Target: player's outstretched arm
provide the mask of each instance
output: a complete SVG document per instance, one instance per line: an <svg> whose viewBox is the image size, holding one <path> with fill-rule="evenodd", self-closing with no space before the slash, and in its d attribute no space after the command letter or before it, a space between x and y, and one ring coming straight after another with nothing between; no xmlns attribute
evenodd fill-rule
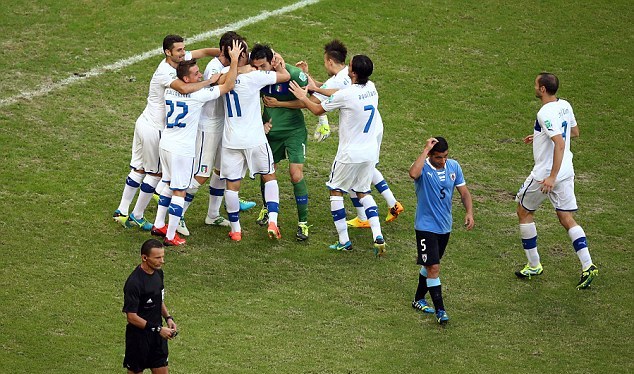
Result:
<svg viewBox="0 0 634 374"><path fill-rule="evenodd" d="M279 107L283 108L296 109L302 109L307 107L299 100L283 101L278 100L273 97L267 96L263 96L263 101L265 106L273 108Z"/></svg>
<svg viewBox="0 0 634 374"><path fill-rule="evenodd" d="M461 196L461 200L466 210L465 219L464 224L467 230L471 230L475 224L473 215L473 211L472 198L469 190L465 184L461 186L457 187L457 189Z"/></svg>
<svg viewBox="0 0 634 374"><path fill-rule="evenodd" d="M217 57L221 55L221 49L217 48L202 48L204 49L199 49L191 51L192 57L197 59L205 57Z"/></svg>
<svg viewBox="0 0 634 374"><path fill-rule="evenodd" d="M436 138L431 138L427 140L423 151L410 167L409 171L409 175L412 179L417 180L421 176L423 167L427 158L429 152L438 141Z"/></svg>
<svg viewBox="0 0 634 374"><path fill-rule="evenodd" d="M215 78L211 78L200 82L186 83L179 79L174 80L170 85L171 88L177 91L182 94L186 94L198 91L203 88L208 86L212 84Z"/></svg>
<svg viewBox="0 0 634 374"><path fill-rule="evenodd" d="M290 90L296 98L302 102L312 113L316 115L320 115L326 113L321 104L315 103L311 101L307 95L308 93L306 88L303 88L293 81L291 81L289 85Z"/></svg>

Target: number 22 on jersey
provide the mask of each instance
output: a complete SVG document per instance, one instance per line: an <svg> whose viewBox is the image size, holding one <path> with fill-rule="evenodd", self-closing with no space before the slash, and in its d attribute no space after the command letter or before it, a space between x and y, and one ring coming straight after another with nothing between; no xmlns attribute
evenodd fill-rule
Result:
<svg viewBox="0 0 634 374"><path fill-rule="evenodd" d="M178 101L175 103L171 100L166 100L165 103L169 108L169 109L166 115L166 128L181 127L185 127L186 123L180 121L187 115L188 111L188 105L184 102ZM174 118L173 122L170 122L170 120L173 116Z"/></svg>

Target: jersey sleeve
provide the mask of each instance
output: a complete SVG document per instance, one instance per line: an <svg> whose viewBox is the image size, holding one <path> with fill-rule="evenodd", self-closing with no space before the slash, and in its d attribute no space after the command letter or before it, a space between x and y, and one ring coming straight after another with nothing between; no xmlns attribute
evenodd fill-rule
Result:
<svg viewBox="0 0 634 374"><path fill-rule="evenodd" d="M542 129L545 129L547 134L549 138L551 138L557 135L562 135L561 128L560 124L556 123L556 117L552 116L546 111L540 111L537 115L537 120Z"/></svg>
<svg viewBox="0 0 634 374"><path fill-rule="evenodd" d="M268 85L276 84L277 79L276 72L272 71L256 71L251 73L254 79L253 80L254 84L262 88Z"/></svg>
<svg viewBox="0 0 634 374"><path fill-rule="evenodd" d="M569 104L570 115L571 123L569 124L570 128L577 126L576 118L575 117L572 106Z"/></svg>
<svg viewBox="0 0 634 374"><path fill-rule="evenodd" d="M455 187L459 187L465 185L466 185L466 181L465 181L462 169L458 162L456 162L456 174L454 184Z"/></svg>
<svg viewBox="0 0 634 374"><path fill-rule="evenodd" d="M201 102L206 102L217 99L220 97L220 89L216 86L212 87L206 87L200 90L195 92L192 96Z"/></svg>
<svg viewBox="0 0 634 374"><path fill-rule="evenodd" d="M140 298L140 290L136 284L132 280L132 278L129 278L124 287L124 304L121 312L130 313L137 313L139 308Z"/></svg>
<svg viewBox="0 0 634 374"><path fill-rule="evenodd" d="M322 108L327 112L342 108L345 104L345 96L343 91L338 91L327 99L321 102Z"/></svg>
<svg viewBox="0 0 634 374"><path fill-rule="evenodd" d="M175 72L171 72L171 73L164 69L162 69L156 73L155 77L158 83L166 88L170 88L172 82L173 82L177 79L178 79Z"/></svg>
<svg viewBox="0 0 634 374"><path fill-rule="evenodd" d="M308 78L306 74L300 69L289 64L285 64L287 69L291 75L291 80L296 82L300 87L306 87L308 84Z"/></svg>

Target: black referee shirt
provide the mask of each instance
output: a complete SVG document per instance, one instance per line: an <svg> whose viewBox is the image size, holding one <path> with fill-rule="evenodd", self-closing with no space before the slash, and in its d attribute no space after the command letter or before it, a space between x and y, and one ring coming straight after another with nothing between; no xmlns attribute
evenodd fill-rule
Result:
<svg viewBox="0 0 634 374"><path fill-rule="evenodd" d="M164 275L162 270L155 270L153 274L147 274L139 265L130 275L127 280L124 287L124 305L122 311L128 313L136 313L142 318L154 325L161 325L162 321L161 311L163 298L164 286L163 281Z"/></svg>

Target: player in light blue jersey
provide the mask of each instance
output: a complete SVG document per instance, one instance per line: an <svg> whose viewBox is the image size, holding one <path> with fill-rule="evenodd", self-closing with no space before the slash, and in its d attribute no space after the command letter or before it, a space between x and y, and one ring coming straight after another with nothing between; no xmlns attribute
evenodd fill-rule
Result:
<svg viewBox="0 0 634 374"><path fill-rule="evenodd" d="M422 266L420 271L418 286L412 306L426 313L436 313L437 321L441 324L446 323L449 319L444 307L439 276L440 270L440 261L446 249L452 227L452 197L455 186L461 196L461 200L466 210L464 224L468 231L474 227L473 211L471 195L466 185L461 167L457 161L447 158L448 152L448 145L445 139L441 137L427 139L424 150L412 165L409 171L409 176L414 180L417 199L417 206L415 218L415 228L417 244L417 263ZM426 303L425 296L429 290L435 310Z"/></svg>

